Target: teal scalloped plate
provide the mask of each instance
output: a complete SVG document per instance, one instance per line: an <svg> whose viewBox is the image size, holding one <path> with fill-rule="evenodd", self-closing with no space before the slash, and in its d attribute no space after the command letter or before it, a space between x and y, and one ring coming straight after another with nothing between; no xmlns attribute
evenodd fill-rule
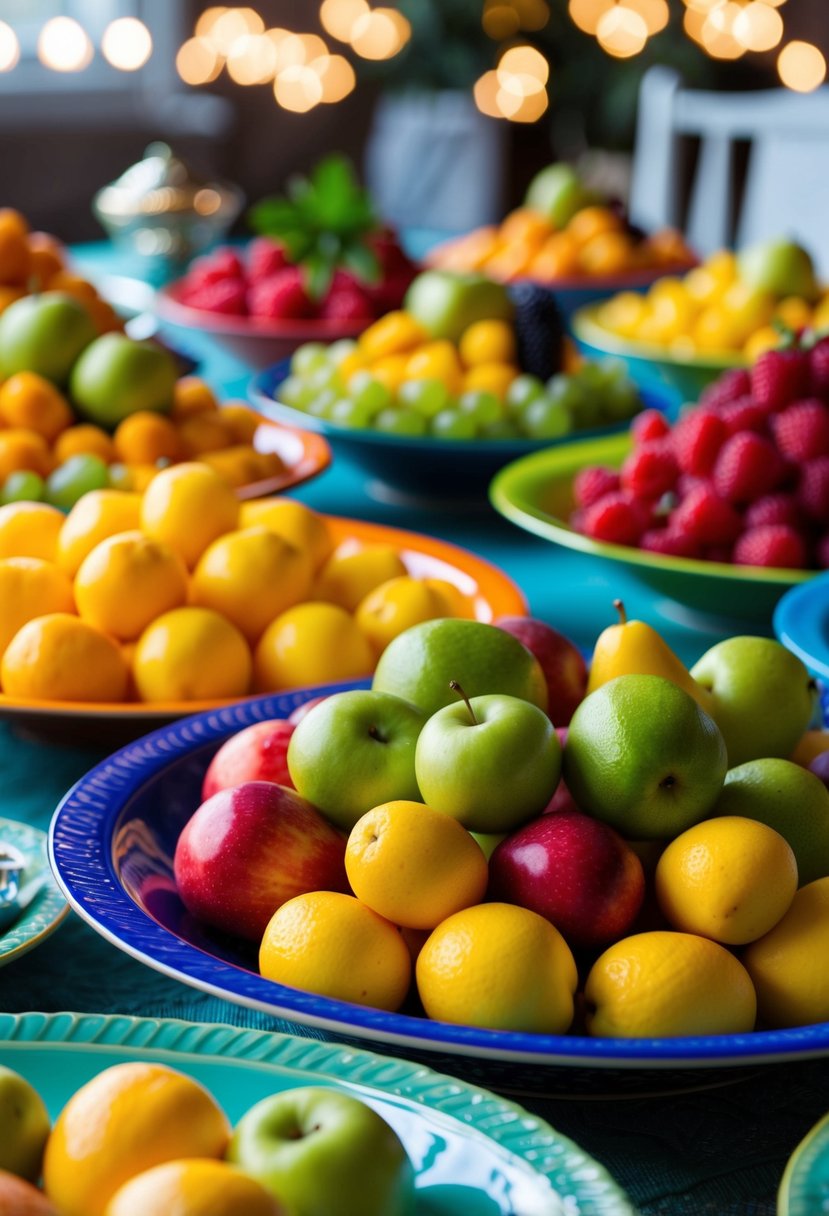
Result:
<svg viewBox="0 0 829 1216"><path fill-rule="evenodd" d="M45 870L49 874L46 883L18 919L5 933L0 932L0 966L4 966L41 943L58 927L69 911L69 906L49 869L47 854L47 834L25 823L0 817L0 841L18 848L26 860L23 883L35 878Z"/></svg>
<svg viewBox="0 0 829 1216"><path fill-rule="evenodd" d="M347 1091L371 1104L398 1131L415 1166L418 1192L417 1216L635 1216L635 1210L604 1169L573 1143L526 1110L487 1091L406 1061L306 1038L226 1026L120 1016L32 1013L0 1016L0 1063L23 1074L42 1096L53 1119L75 1090L105 1067L128 1060L162 1061L204 1083L234 1124L255 1102L276 1092L304 1085L319 1085Z"/></svg>
<svg viewBox="0 0 829 1216"><path fill-rule="evenodd" d="M777 1199L777 1216L818 1216L829 1211L829 1113L817 1122L795 1148L788 1162L780 1183Z"/></svg>

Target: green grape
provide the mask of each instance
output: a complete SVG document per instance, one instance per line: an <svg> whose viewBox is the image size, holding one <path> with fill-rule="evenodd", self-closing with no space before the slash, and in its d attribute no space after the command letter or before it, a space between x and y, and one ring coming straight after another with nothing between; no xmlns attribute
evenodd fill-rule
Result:
<svg viewBox="0 0 829 1216"><path fill-rule="evenodd" d="M585 362L577 371L572 374L571 378L584 387L590 389L603 391L617 373L605 363L593 362Z"/></svg>
<svg viewBox="0 0 829 1216"><path fill-rule="evenodd" d="M307 413L315 418L326 419L329 417L331 409L336 402L341 399L341 394L332 389L326 389L319 392L315 393L312 399L305 408Z"/></svg>
<svg viewBox="0 0 829 1216"><path fill-rule="evenodd" d="M357 348L357 342L351 339L341 339L330 344L327 348L327 353L328 363L333 367L339 367L343 360L355 352Z"/></svg>
<svg viewBox="0 0 829 1216"><path fill-rule="evenodd" d="M376 412L352 398L343 398L336 400L326 415L330 422L346 427L363 429L370 426Z"/></svg>
<svg viewBox="0 0 829 1216"><path fill-rule="evenodd" d="M522 417L522 423L525 433L533 439L556 439L568 434L573 428L570 414L563 403L545 396L530 403Z"/></svg>
<svg viewBox="0 0 829 1216"><path fill-rule="evenodd" d="M389 434L414 437L425 435L427 428L427 421L423 416L412 409L405 407L398 408L392 407L387 407L375 414L372 424L375 430Z"/></svg>
<svg viewBox="0 0 829 1216"><path fill-rule="evenodd" d="M293 408L304 408L303 402L309 391L307 384L297 375L291 374L277 387L275 399Z"/></svg>
<svg viewBox="0 0 829 1216"><path fill-rule="evenodd" d="M372 415L390 406L393 400L391 391L385 384L373 378L369 372L359 372L349 381L349 394L358 405Z"/></svg>
<svg viewBox="0 0 829 1216"><path fill-rule="evenodd" d="M93 490L106 488L109 483L108 465L99 457L92 454L79 454L71 457L52 472L46 482L45 499L49 504L67 511L85 494Z"/></svg>
<svg viewBox="0 0 829 1216"><path fill-rule="evenodd" d="M614 421L630 418L642 408L642 402L637 387L629 380L625 378L616 380L606 387L602 397L603 411L605 417Z"/></svg>
<svg viewBox="0 0 829 1216"><path fill-rule="evenodd" d="M341 393L343 389L342 382L337 370L329 365L325 365L309 373L304 379L306 385L316 391L331 389Z"/></svg>
<svg viewBox="0 0 829 1216"><path fill-rule="evenodd" d="M458 402L458 409L460 413L465 414L472 418L478 429L499 421L504 415L504 410L499 398L492 393L481 391L470 391L461 395Z"/></svg>
<svg viewBox="0 0 829 1216"><path fill-rule="evenodd" d="M508 417L503 417L490 424L482 427L478 430L480 437L485 440L499 440L521 438L521 432L517 423Z"/></svg>
<svg viewBox="0 0 829 1216"><path fill-rule="evenodd" d="M544 383L536 376L525 373L516 377L510 384L506 394L506 402L507 412L512 415L520 414L529 403L544 394Z"/></svg>
<svg viewBox="0 0 829 1216"><path fill-rule="evenodd" d="M477 428L474 420L470 415L461 413L455 409L444 409L431 420L430 433L438 439L456 440L472 439L476 436Z"/></svg>
<svg viewBox="0 0 829 1216"><path fill-rule="evenodd" d="M416 411L429 420L450 404L450 393L445 383L439 379L407 380L398 388L398 400L400 404Z"/></svg>
<svg viewBox="0 0 829 1216"><path fill-rule="evenodd" d="M309 342L298 347L292 356L290 365L291 373L301 376L307 375L321 368L328 366L329 360L328 348L324 344L317 342Z"/></svg>
<svg viewBox="0 0 829 1216"><path fill-rule="evenodd" d="M18 470L9 474L0 492L0 504L4 505L8 503L20 501L38 501L42 500L45 488L43 478L33 471L25 470Z"/></svg>

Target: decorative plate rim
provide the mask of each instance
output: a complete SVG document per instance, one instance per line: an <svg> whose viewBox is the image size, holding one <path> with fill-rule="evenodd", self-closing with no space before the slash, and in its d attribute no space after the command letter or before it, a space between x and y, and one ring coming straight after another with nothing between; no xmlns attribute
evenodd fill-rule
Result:
<svg viewBox="0 0 829 1216"><path fill-rule="evenodd" d="M829 1113L817 1121L806 1133L793 1150L787 1162L779 1184L777 1196L777 1216L814 1216L815 1209L811 1205L807 1207L800 1205L809 1201L809 1194L799 1195L792 1190L798 1185L798 1175L802 1169L809 1169L814 1162L815 1153L819 1155L829 1147ZM792 1206L793 1201L798 1206Z"/></svg>
<svg viewBox="0 0 829 1216"><path fill-rule="evenodd" d="M495 1031L444 1023L323 998L278 984L198 949L155 921L135 903L118 880L113 859L112 835L121 812L147 779L200 746L218 742L255 721L284 716L308 698L348 687L340 684L265 696L175 722L119 750L80 779L64 796L54 814L49 831L49 860L66 897L82 918L114 945L160 972L225 999L331 1033L382 1042L400 1050L438 1051L484 1059L533 1063L537 1065L644 1068L735 1066L829 1054L829 1024L738 1034L652 1039L621 1039Z"/></svg>
<svg viewBox="0 0 829 1216"><path fill-rule="evenodd" d="M0 837L7 843L16 845L23 853L41 860L42 866L48 873L46 886L35 898L33 902L5 932L0 932L0 966L7 965L39 945L55 932L69 913L70 907L49 865L47 833L25 822L0 816Z"/></svg>
<svg viewBox="0 0 829 1216"><path fill-rule="evenodd" d="M338 1081L373 1089L380 1095L399 1098L452 1119L464 1130L473 1130L521 1160L549 1182L557 1197L579 1204L572 1216L635 1216L635 1209L605 1167L568 1137L525 1108L482 1087L403 1059L381 1056L365 1048L355 1048L274 1031L251 1029L219 1023L197 1023L179 1019L99 1014L30 1012L21 1014L0 1013L0 1039L6 1042L43 1045L49 1048L127 1049L138 1054L146 1052L182 1057L244 1061L260 1069L324 1071Z"/></svg>

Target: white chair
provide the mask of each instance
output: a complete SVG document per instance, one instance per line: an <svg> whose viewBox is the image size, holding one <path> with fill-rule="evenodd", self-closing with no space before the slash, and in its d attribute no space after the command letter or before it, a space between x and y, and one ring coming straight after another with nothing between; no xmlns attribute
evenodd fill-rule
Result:
<svg viewBox="0 0 829 1216"><path fill-rule="evenodd" d="M804 96L780 89L733 93L686 89L675 70L655 66L645 74L640 89L630 199L630 217L644 228L672 225L682 230L693 247L703 255L725 246L738 248L764 238L785 235L801 241L811 252L821 276L829 279L829 85Z"/></svg>

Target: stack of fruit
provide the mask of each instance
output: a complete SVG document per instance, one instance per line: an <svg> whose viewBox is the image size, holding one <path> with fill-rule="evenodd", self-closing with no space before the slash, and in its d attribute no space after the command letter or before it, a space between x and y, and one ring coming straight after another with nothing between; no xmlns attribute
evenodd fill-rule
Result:
<svg viewBox="0 0 829 1216"><path fill-rule="evenodd" d="M174 865L179 893L187 909L203 923L258 943L261 974L279 983L337 999L498 1030L642 1037L745 1033L760 1025L791 1026L829 1019L829 978L813 966L829 947L829 790L808 762L829 750L829 732L812 730L815 687L801 661L773 639L737 636L715 645L688 671L650 625L622 618L598 638L589 670L575 646L543 622L514 617L491 625L465 620L423 622L399 635L382 654L370 689L342 692L305 704L287 720L259 723L228 740L213 757L204 779L203 801L178 837Z"/></svg>
<svg viewBox="0 0 829 1216"><path fill-rule="evenodd" d="M453 440L558 439L574 431L608 426L625 421L641 408L640 396L619 362L581 365L575 357L552 299L544 290L525 283L509 291L485 276L431 271L416 277L406 295L403 309L388 313L353 341L345 340L326 346L310 342L294 353L289 376L276 389L280 402L337 425L393 435Z"/></svg>
<svg viewBox="0 0 829 1216"><path fill-rule="evenodd" d="M253 689L264 691L369 675L388 640L412 623L435 617L476 614L473 602L450 581L411 575L396 546L336 537L327 519L292 499L268 498L241 504L220 474L203 463L185 462L158 472L143 495L104 488L85 494L66 515L46 503L12 503L0 508L0 683L5 694L16 699L103 702L213 701L243 696Z"/></svg>
<svg viewBox="0 0 829 1216"><path fill-rule="evenodd" d="M688 267L696 260L677 230L667 229L648 236L627 221L620 207L604 201L585 187L575 170L565 164L554 164L539 172L530 184L523 205L509 214L500 225L483 227L440 246L430 255L429 262L439 268L458 271L480 271L502 282L526 278L554 287L559 280L595 279Z"/></svg>
<svg viewBox="0 0 829 1216"><path fill-rule="evenodd" d="M6 1216L223 1216L306 1216L335 1211L345 1216L412 1216L415 1210L415 1170L407 1150L390 1123L362 1098L340 1089L308 1085L276 1093L251 1106L233 1127L221 1105L203 1085L178 1069L151 1060L109 1065L72 1093L53 1124L39 1091L12 1069L0 1068L0 1095L4 1134L0 1152L0 1208Z"/></svg>
<svg viewBox="0 0 829 1216"><path fill-rule="evenodd" d="M797 569L829 566L829 338L822 338L808 348L800 346L763 352L751 369L732 369L705 390L697 406L687 409L672 427L661 413L645 410L632 424L634 447L618 470L593 465L577 473L572 486L576 508L569 523L593 539L634 546L657 553L749 565Z"/></svg>
<svg viewBox="0 0 829 1216"><path fill-rule="evenodd" d="M795 332L805 328L823 329L829 322L829 295L818 286L811 258L804 248L786 239L759 243L736 255L728 250L716 253L683 277L662 277L644 294L623 291L595 308L593 315L601 327L618 337L661 350L682 359L712 354L734 356L734 363L752 359L781 342L781 327Z"/></svg>

